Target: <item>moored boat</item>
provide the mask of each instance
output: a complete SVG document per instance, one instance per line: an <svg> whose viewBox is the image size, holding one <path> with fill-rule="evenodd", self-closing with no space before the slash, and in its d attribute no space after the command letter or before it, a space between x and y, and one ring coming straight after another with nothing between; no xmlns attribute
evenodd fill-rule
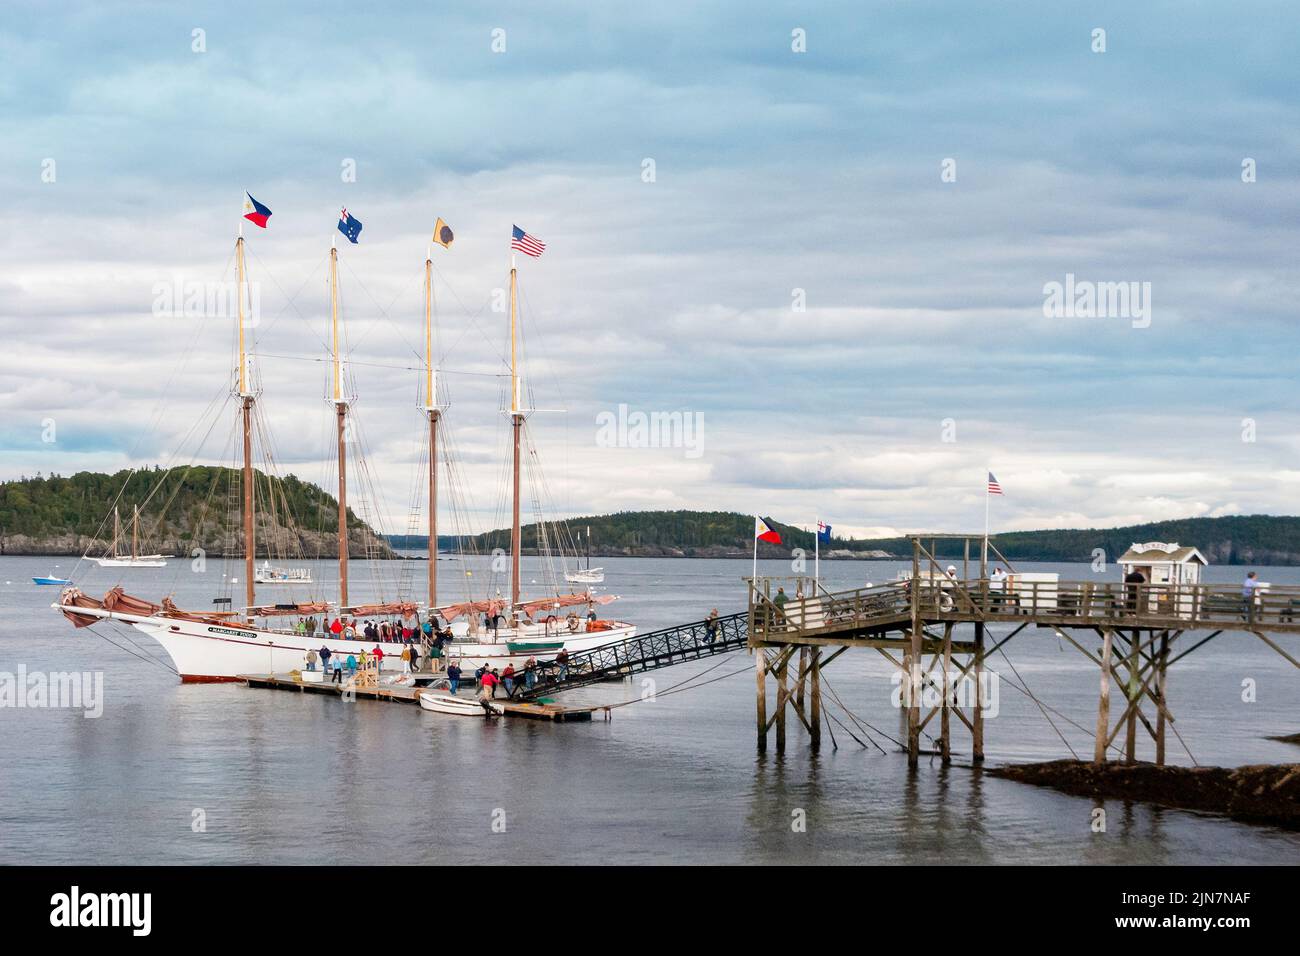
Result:
<svg viewBox="0 0 1300 956"><path fill-rule="evenodd" d="M433 712L457 716L480 717L488 717L488 712L477 699L468 697L463 698L443 692L426 692L417 694L422 709ZM489 701L487 706L493 714L500 715L505 711L500 705Z"/></svg>

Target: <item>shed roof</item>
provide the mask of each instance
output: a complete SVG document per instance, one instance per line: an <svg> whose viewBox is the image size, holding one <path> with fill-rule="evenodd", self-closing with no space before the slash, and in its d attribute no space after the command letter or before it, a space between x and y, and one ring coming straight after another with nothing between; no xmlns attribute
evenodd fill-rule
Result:
<svg viewBox="0 0 1300 956"><path fill-rule="evenodd" d="M1161 542L1150 542L1146 543L1134 543L1119 559L1120 564L1158 564L1162 563L1181 564L1197 561L1203 565L1209 565L1206 558L1195 546L1181 546L1177 544L1168 544Z"/></svg>

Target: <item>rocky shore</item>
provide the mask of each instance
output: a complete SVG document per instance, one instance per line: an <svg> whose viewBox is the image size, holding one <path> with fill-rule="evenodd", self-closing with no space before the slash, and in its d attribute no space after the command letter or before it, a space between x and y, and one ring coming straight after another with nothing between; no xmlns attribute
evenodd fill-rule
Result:
<svg viewBox="0 0 1300 956"><path fill-rule="evenodd" d="M1055 789L1078 796L1145 801L1175 808L1217 813L1240 820L1300 829L1300 764L1253 765L1234 768L1159 766L1150 763L1096 765L1082 761L1062 760L997 768L986 771L992 776Z"/></svg>

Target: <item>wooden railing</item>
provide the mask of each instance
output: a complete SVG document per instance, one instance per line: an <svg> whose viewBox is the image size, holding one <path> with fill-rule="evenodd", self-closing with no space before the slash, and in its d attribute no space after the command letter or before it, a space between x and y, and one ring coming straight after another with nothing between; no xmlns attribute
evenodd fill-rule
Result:
<svg viewBox="0 0 1300 956"><path fill-rule="evenodd" d="M1147 626L1157 622L1175 627L1211 627L1249 629L1300 629L1300 586L1271 586L1245 598L1241 585L1173 585L1080 581L1020 581L1015 575L1003 580L959 580L936 576L919 578L916 598L922 619L976 620L1023 616L1050 621L1107 624L1113 626ZM831 593L819 589L809 598L799 594L779 604L768 579L761 579L749 587L751 632L756 638L823 631L828 633L886 627L910 620L913 598L911 581Z"/></svg>

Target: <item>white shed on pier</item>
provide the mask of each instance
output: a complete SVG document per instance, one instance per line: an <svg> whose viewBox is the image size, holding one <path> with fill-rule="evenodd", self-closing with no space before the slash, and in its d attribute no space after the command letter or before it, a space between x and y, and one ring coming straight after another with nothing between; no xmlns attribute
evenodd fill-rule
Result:
<svg viewBox="0 0 1300 956"><path fill-rule="evenodd" d="M1201 570L1209 561L1193 546L1184 547L1176 543L1148 542L1133 544L1118 560L1126 577L1134 570L1141 572L1147 584L1200 584Z"/></svg>

